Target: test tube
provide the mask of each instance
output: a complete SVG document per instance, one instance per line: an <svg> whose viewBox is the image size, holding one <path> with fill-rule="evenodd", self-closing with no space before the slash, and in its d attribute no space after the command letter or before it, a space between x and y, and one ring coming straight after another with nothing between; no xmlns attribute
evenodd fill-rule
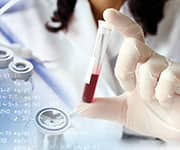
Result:
<svg viewBox="0 0 180 150"><path fill-rule="evenodd" d="M11 0L7 2L4 6L0 8L0 16L4 13L14 5L20 0Z"/></svg>
<svg viewBox="0 0 180 150"><path fill-rule="evenodd" d="M89 103L93 102L93 99L95 91L99 76L100 73L102 68L103 59L108 46L109 39L111 31L110 25L108 24L104 21L100 20L98 23L98 28L95 45L93 54L90 60L90 62L87 74L85 81L85 85L82 98L83 101Z"/></svg>

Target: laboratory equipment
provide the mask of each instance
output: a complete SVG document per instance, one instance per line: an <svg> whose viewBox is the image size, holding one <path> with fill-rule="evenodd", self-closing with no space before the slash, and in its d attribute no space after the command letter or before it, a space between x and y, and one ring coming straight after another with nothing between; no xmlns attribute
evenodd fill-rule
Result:
<svg viewBox="0 0 180 150"><path fill-rule="evenodd" d="M110 25L103 21L99 21L98 23L99 27L97 33L95 45L93 54L90 60L89 69L86 78L84 90L82 98L84 102L89 102L87 103L93 102L93 99L96 87L98 80L102 67L103 59L107 49L110 35L111 31Z"/></svg>
<svg viewBox="0 0 180 150"><path fill-rule="evenodd" d="M28 8L31 8L29 7L33 4L32 3L31 1L22 1L22 0L18 2L7 10L6 9L5 13L11 13L19 11L24 10ZM10 0L1 0L0 3L0 9L6 5Z"/></svg>
<svg viewBox="0 0 180 150"><path fill-rule="evenodd" d="M9 64L9 75L11 79L11 84L9 88L10 93L11 97L10 96L9 100L13 105L13 107L11 109L11 116L13 117L12 120L13 121L17 124L17 123L26 124L30 119L32 111L32 103L33 87L32 78L33 69L33 65L29 62L25 60L21 59L16 59Z"/></svg>
<svg viewBox="0 0 180 150"><path fill-rule="evenodd" d="M73 107L72 103L72 99L71 94L65 89L69 89L66 85L58 80L46 67L39 59L32 55L31 54L28 48L25 48L25 47L21 41L16 37L6 25L6 24L1 21L0 22L0 33L6 38L9 43L19 45L20 47L20 49L14 48L11 49L15 50L15 54L18 50L18 55L20 52L23 56L26 55L25 58L33 64L35 72L42 78L45 82L54 92L67 106L71 108ZM28 51L29 52L24 52L24 51Z"/></svg>
<svg viewBox="0 0 180 150"><path fill-rule="evenodd" d="M0 16L5 12L19 1L20 0L11 0L7 2L4 6L0 8Z"/></svg>
<svg viewBox="0 0 180 150"><path fill-rule="evenodd" d="M12 68L15 69L19 68L20 71L21 69L21 76L26 76L23 78L27 81L29 81L27 77L31 78L28 74L28 67L24 67L26 68L26 75L23 74L22 69L23 71L22 65L23 64L14 66L12 64L16 64L14 63L18 61L13 61L14 57L13 56L13 52L10 50L6 48L1 47L0 50L0 69L0 81L1 79L0 88L0 118L1 122L0 129L0 133L2 134L1 139L6 139L7 143L0 143L2 149L12 149L13 144L18 145L16 139L20 140L19 141L19 145L24 143L26 142L26 138L29 134L27 130L24 130L26 125L30 119L31 115L31 108L32 104L31 97L32 86L31 85L31 89L28 89L29 86L22 85L17 82L16 78L18 77L18 80L20 80L20 77L18 73L11 72L13 71L9 69L9 66L13 66ZM22 140L22 136L23 138L25 140ZM14 81L11 78L13 77Z"/></svg>
<svg viewBox="0 0 180 150"><path fill-rule="evenodd" d="M9 63L13 60L14 56L13 57L13 52L10 50L3 47L0 47L0 107L3 112L3 114L7 114L7 116L10 112L9 108L5 107L7 106L7 102L6 100L9 93L9 85L11 81L9 77L8 68Z"/></svg>
<svg viewBox="0 0 180 150"><path fill-rule="evenodd" d="M13 52L10 50L3 47L0 47L0 115L1 113L0 117L2 121L4 117L5 119L10 113L10 108L8 107L8 103L7 99L9 95L9 86L11 81L9 77L8 68L9 63L13 60L14 56L13 57Z"/></svg>
<svg viewBox="0 0 180 150"><path fill-rule="evenodd" d="M13 57L13 52L10 50L6 48L2 47L0 47L0 85L2 88L2 85L6 85L6 81L7 81L9 77L8 74L8 66L11 61L12 61L14 56Z"/></svg>
<svg viewBox="0 0 180 150"><path fill-rule="evenodd" d="M64 133L70 126L70 118L68 114L62 110L57 108L43 108L37 113L35 118L35 122L37 129L37 144L39 149L46 150L58 150L63 149L63 148L65 145Z"/></svg>

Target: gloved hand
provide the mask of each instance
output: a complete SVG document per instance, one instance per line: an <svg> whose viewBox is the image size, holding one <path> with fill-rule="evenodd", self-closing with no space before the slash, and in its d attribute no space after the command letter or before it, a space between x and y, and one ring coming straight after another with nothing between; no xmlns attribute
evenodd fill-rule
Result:
<svg viewBox="0 0 180 150"><path fill-rule="evenodd" d="M112 98L96 98L94 103L89 104L85 103L80 104L77 109L82 115L93 118L100 118L109 120L113 120L121 124L122 123L127 127L142 134L158 137L165 140L180 140L180 90L178 90L180 85L180 64L171 61L160 55L155 52L144 43L144 36L141 27L126 16L113 9L107 9L104 13L104 19L123 35L124 41L121 47L115 69L115 74L121 85L125 91L123 95Z"/></svg>

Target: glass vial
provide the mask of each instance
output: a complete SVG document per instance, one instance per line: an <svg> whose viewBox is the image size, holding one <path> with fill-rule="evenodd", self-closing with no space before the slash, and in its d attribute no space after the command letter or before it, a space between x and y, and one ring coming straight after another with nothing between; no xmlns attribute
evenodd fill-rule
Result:
<svg viewBox="0 0 180 150"><path fill-rule="evenodd" d="M37 113L35 118L35 122L37 129L37 144L39 149L46 150L58 150L65 149L66 141L65 143L64 133L70 126L70 117L64 111L57 108L46 108L42 109Z"/></svg>
<svg viewBox="0 0 180 150"><path fill-rule="evenodd" d="M21 123L21 125L26 124L29 120L31 118L32 110L32 102L33 88L32 77L33 69L33 65L29 62L25 60L19 59L14 61L9 64L9 74L11 79L11 83L10 90L11 96L9 99L13 106L11 110L13 111L12 114L13 114L11 119L17 124L17 123Z"/></svg>

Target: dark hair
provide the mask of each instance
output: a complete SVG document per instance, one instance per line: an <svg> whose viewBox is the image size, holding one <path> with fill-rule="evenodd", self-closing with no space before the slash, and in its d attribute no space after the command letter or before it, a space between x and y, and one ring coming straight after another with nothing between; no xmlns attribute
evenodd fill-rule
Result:
<svg viewBox="0 0 180 150"><path fill-rule="evenodd" d="M163 19L164 15L164 9L165 3L169 0L127 0L129 9L136 22L140 24L144 31L145 35L148 34L154 35L157 33L158 27L159 22ZM76 1L77 0L57 0L57 9L54 13L51 19L53 23L54 22L58 22L60 23L59 27L56 27L50 26L47 22L46 27L47 29L52 32L57 32L60 30L67 29L68 25L69 22L71 18L75 7Z"/></svg>
<svg viewBox="0 0 180 150"><path fill-rule="evenodd" d="M51 16L51 21L57 23L59 23L59 26L58 27L54 27L52 26L48 23L46 23L46 27L49 31L54 32L58 32L60 30L67 29L68 25L69 22L73 13L75 7L76 1L77 0L57 0L57 8L54 12L52 18Z"/></svg>
<svg viewBox="0 0 180 150"><path fill-rule="evenodd" d="M136 21L139 25L140 24L143 29L145 35L147 34L156 35L156 34L158 30L158 26L159 22L163 19L164 15L164 11L165 3L169 0L128 0L128 6L131 13L133 17Z"/></svg>

